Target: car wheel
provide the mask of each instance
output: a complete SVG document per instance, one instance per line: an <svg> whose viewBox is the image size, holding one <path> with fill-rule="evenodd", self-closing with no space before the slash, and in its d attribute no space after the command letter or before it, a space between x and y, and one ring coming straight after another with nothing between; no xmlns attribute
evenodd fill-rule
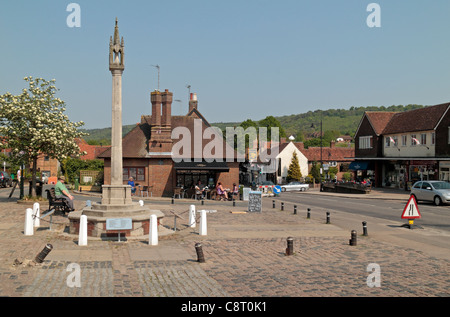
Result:
<svg viewBox="0 0 450 317"><path fill-rule="evenodd" d="M439 196L435 196L434 199L434 204L437 206L441 205L442 201L440 197Z"/></svg>
<svg viewBox="0 0 450 317"><path fill-rule="evenodd" d="M283 187L281 190L283 191L281 192L286 192L286 188Z"/></svg>

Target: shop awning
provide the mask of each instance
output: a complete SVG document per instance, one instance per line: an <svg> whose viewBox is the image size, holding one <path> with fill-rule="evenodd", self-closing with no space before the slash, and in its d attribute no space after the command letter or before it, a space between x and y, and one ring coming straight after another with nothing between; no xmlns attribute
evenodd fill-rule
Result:
<svg viewBox="0 0 450 317"><path fill-rule="evenodd" d="M370 163L369 161L356 161L351 163L350 162L349 169L352 170L367 170L369 169L371 164Z"/></svg>
<svg viewBox="0 0 450 317"><path fill-rule="evenodd" d="M188 162L182 161L178 163L175 163L174 168L177 170L208 170L218 172L228 172L229 168L226 162L216 162L218 161L208 162L204 161L200 162Z"/></svg>

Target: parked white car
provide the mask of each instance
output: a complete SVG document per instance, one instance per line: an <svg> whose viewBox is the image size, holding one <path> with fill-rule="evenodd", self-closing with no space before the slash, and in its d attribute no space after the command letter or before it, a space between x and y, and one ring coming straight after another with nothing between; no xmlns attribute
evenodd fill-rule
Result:
<svg viewBox="0 0 450 317"><path fill-rule="evenodd" d="M442 204L442 203L446 204L450 204L450 183L443 181L418 181L412 186L410 195L415 196L416 201L422 200L423 201L429 201L434 202L434 204L438 206Z"/></svg>
<svg viewBox="0 0 450 317"><path fill-rule="evenodd" d="M281 189L283 192L288 191L305 191L309 189L309 184L302 183L297 181L293 181L295 182L291 182L285 185L280 185Z"/></svg>

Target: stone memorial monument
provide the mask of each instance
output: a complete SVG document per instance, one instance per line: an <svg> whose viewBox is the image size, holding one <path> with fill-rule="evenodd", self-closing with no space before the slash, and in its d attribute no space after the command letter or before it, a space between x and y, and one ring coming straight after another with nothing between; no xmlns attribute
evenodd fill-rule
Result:
<svg viewBox="0 0 450 317"><path fill-rule="evenodd" d="M116 17L114 36L110 38L109 53L109 69L112 74L112 123L111 156L111 185L102 185L102 198L101 203L95 203L90 206L86 206L82 211L75 211L69 215L70 223L70 234L77 234L79 230L80 220L81 215L86 215L88 219L88 236L100 237L113 236L117 236L119 230L107 230L106 221L108 219L128 218L132 220L132 229L125 230L121 230L127 237L149 235L150 216L156 214L158 221L164 216L162 212L158 210L151 210L147 207L142 205L138 202L133 202L131 198L131 186L123 184L122 132L122 76L124 69L124 39L119 37L118 21Z"/></svg>

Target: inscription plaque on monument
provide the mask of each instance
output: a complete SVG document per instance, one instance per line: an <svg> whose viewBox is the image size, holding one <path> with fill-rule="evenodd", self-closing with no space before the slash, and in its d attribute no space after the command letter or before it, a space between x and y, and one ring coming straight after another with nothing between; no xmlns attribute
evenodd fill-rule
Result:
<svg viewBox="0 0 450 317"><path fill-rule="evenodd" d="M106 230L131 230L132 228L132 219L130 218L109 218L107 219L106 220Z"/></svg>

